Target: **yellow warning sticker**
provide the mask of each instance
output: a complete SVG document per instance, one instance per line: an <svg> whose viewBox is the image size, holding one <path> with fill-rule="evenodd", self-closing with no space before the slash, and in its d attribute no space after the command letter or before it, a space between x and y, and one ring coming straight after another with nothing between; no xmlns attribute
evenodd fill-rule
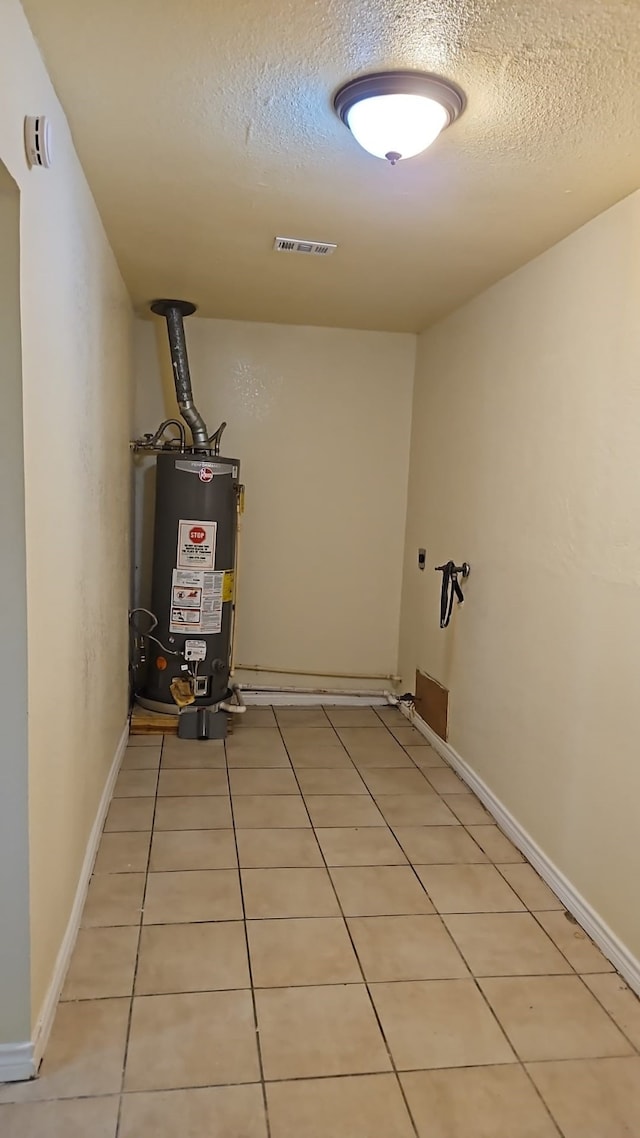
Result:
<svg viewBox="0 0 640 1138"><path fill-rule="evenodd" d="M235 575L234 571L225 571L223 576L222 595L222 602L228 602L233 601L234 597Z"/></svg>

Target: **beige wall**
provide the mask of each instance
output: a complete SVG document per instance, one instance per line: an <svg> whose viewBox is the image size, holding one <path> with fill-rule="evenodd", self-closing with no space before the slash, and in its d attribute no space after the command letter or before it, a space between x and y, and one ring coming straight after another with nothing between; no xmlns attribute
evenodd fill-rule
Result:
<svg viewBox="0 0 640 1138"><path fill-rule="evenodd" d="M21 276L29 678L29 808L31 915L31 1023L36 1023L70 913L90 829L127 714L128 493L130 394L130 303L72 144L67 124L18 1L0 0L0 155L21 191ZM51 117L55 158L51 170L28 170L23 145L23 115L40 113ZM5 433L21 429L15 419L4 423Z"/></svg>
<svg viewBox="0 0 640 1138"><path fill-rule="evenodd" d="M192 318L186 324L195 399L212 431L224 417L229 425L223 439L223 453L240 457L247 491L241 550L237 658L240 663L292 668L295 674L271 678L282 685L296 682L295 670L393 674L397 668L397 638L407 484L411 404L416 338L408 334L378 333ZM177 413L170 377L165 376L164 401L159 362L166 368L168 353L164 323L137 322L137 431L153 430L163 415ZM266 683L270 676L252 677ZM315 681L297 677L298 684ZM374 686L358 680L357 687Z"/></svg>
<svg viewBox="0 0 640 1138"><path fill-rule="evenodd" d="M3 432L3 444L0 450L0 520L3 532L0 547L0 626L2 630L2 652L0 656L0 885L0 1045L30 1038L30 959L29 926L27 669L27 625L24 460L23 448L20 307L20 200L18 187L0 162L0 366L3 420L8 429Z"/></svg>
<svg viewBox="0 0 640 1138"><path fill-rule="evenodd" d="M638 656L640 637L640 193L625 200L419 338L401 631L401 671L408 686L418 665L451 688L451 742L629 948L640 958L639 847L640 763L638 759ZM438 577L432 567L451 557L472 562L466 602L447 632L438 630ZM415 561L419 544L428 548L429 568L420 574Z"/></svg>

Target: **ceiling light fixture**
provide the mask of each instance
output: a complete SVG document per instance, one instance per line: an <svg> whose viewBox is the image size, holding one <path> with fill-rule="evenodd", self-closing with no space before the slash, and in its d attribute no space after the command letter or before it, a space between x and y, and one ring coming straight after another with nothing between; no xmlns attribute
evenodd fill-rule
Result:
<svg viewBox="0 0 640 1138"><path fill-rule="evenodd" d="M420 153L433 143L439 134L461 114L465 105L464 95L456 86L441 78L430 74L418 72L391 71L359 77L344 85L334 97L334 109L362 147L374 156L387 159L391 165Z"/></svg>

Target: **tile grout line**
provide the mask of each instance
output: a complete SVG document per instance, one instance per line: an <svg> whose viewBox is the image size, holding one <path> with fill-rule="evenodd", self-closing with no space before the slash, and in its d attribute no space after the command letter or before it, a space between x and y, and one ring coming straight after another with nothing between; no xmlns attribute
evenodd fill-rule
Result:
<svg viewBox="0 0 640 1138"><path fill-rule="evenodd" d="M160 759L157 772L155 792L146 869L138 932L138 940L134 966L134 970L127 1025L118 1110L115 1134L114 1138L119 1138L122 1114L125 1078L128 1058L135 993L135 989L140 953L149 871L153 841L160 775L165 738L163 734L160 750Z"/></svg>
<svg viewBox="0 0 640 1138"><path fill-rule="evenodd" d="M329 869L322 846L318 840L315 827L303 796L302 796L315 839L318 845L328 878L331 884L338 907L362 977L362 982L366 991L372 1011L383 1041L399 1091L416 1138L420 1138L419 1131L411 1110L387 1039L371 993L357 949L334 882ZM283 744L291 762L285 739L281 732ZM291 763L297 783L298 779L295 769Z"/></svg>
<svg viewBox="0 0 640 1138"><path fill-rule="evenodd" d="M474 983L476 988L503 1036L507 1044L507 1046L511 1048L518 1061L518 1064L525 1074L525 1076L533 1087L538 1098L541 1101L544 1108L561 1138L562 1138L562 1133L558 1124L543 1099L538 1089L535 1085L516 1049L512 1043L506 1031L503 1027L496 1013L490 1004L478 981L469 965L469 963L464 954L461 948L451 935L443 920L444 926L455 947L459 953L465 964ZM424 884L419 877L412 863L411 864L415 874L423 888L426 895L433 906L435 911L442 921L442 915L434 904ZM474 840L472 835L468 832L467 827L460 822L460 818L458 820L467 836ZM435 787L433 787L434 792L436 793L441 801L444 801L442 797ZM422 775L430 786L431 786L426 775ZM412 762L413 762L412 756L408 755ZM479 843L476 844L480 850ZM401 1081L398 1079L401 1086L402 1086ZM396 837L395 832L393 837Z"/></svg>
<svg viewBox="0 0 640 1138"><path fill-rule="evenodd" d="M253 971L249 941L244 890L241 868L233 799L231 792L230 770L228 762L226 738L223 744L225 757L225 768L227 779L235 849L236 848L237 868L242 910L242 919L244 931L248 970L253 1013L255 1037L265 1118L266 1137L270 1138L271 1133L269 1115L259 1022L258 1020L256 994L253 977Z"/></svg>

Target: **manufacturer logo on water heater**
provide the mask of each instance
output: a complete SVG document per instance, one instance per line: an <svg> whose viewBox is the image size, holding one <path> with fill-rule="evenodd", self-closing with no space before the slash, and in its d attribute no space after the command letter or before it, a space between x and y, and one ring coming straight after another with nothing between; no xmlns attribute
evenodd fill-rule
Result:
<svg viewBox="0 0 640 1138"><path fill-rule="evenodd" d="M211 467L207 466L202 466L199 471L199 478L201 482L206 483L211 482L214 476L214 473Z"/></svg>
<svg viewBox="0 0 640 1138"><path fill-rule="evenodd" d="M189 530L189 537L190 541L197 545L202 544L205 540L206 536L206 532L203 528L194 526Z"/></svg>

